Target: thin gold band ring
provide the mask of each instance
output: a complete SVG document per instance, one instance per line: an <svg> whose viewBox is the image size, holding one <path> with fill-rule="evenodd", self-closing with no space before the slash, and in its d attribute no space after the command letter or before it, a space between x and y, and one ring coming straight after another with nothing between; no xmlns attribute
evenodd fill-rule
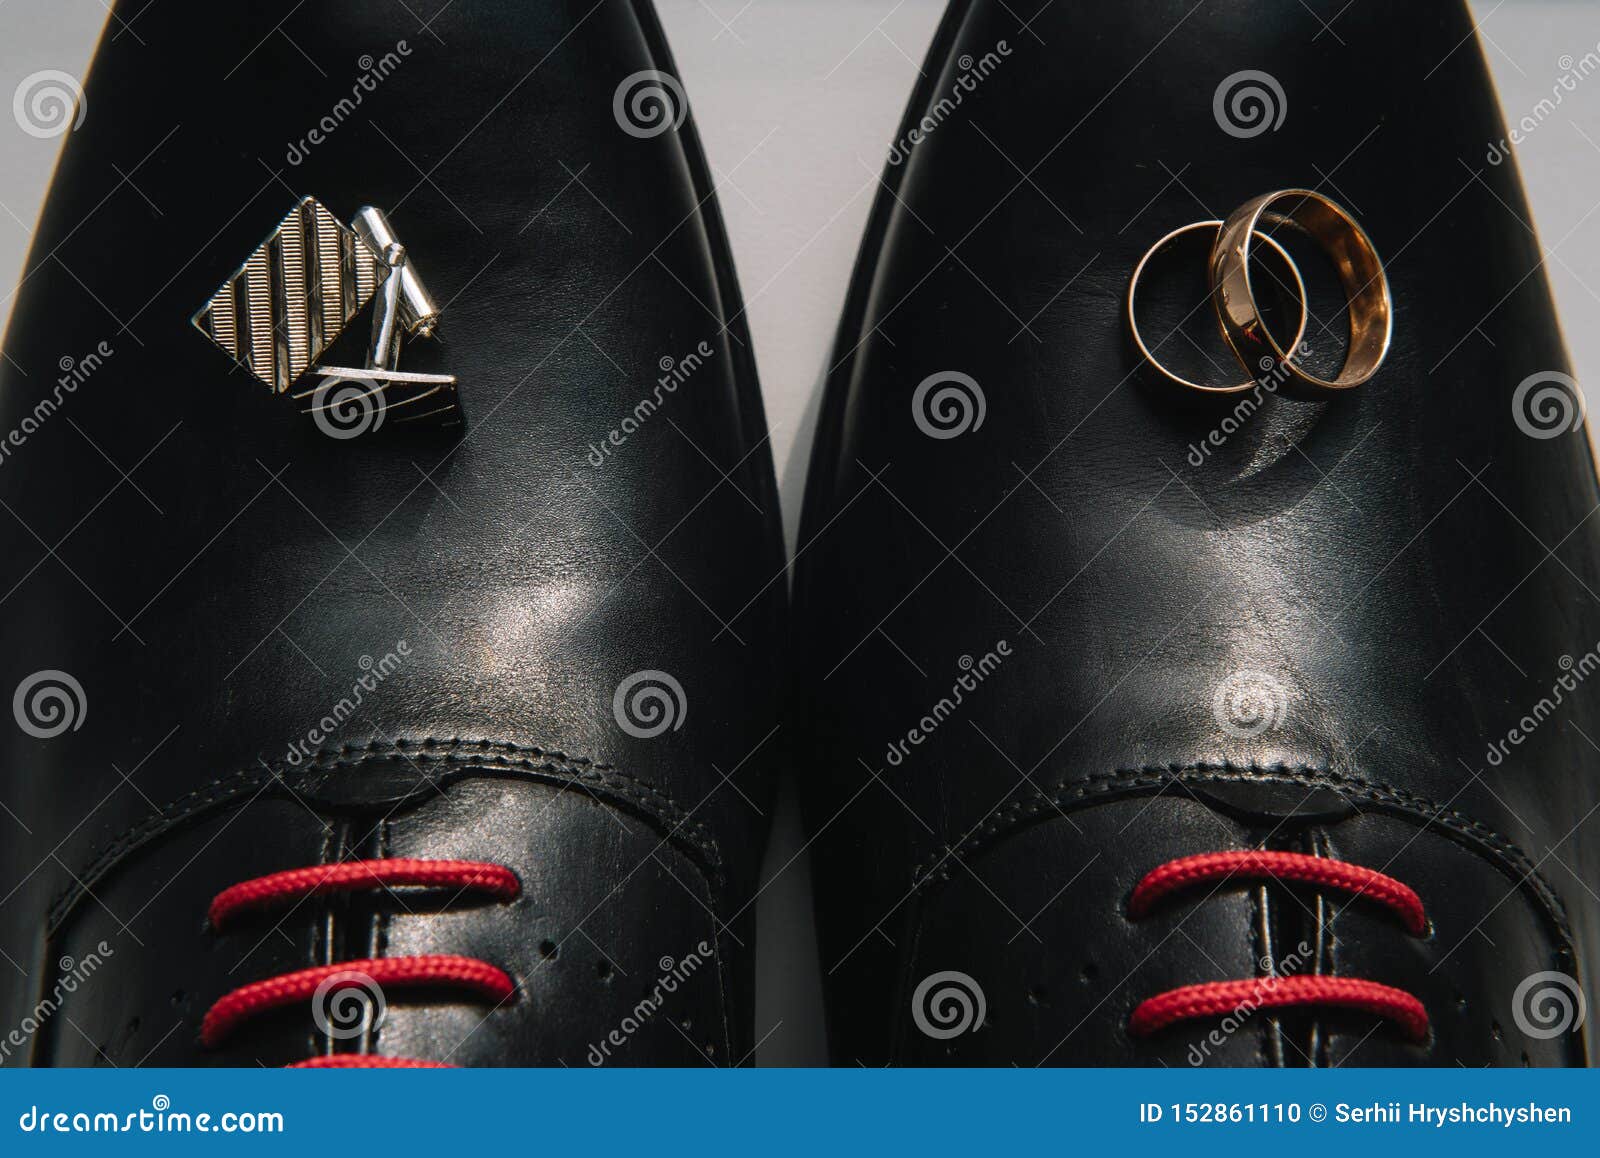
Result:
<svg viewBox="0 0 1600 1158"><path fill-rule="evenodd" d="M1184 378L1165 367L1146 344L1139 329L1136 314L1136 295L1140 279L1150 259L1181 236L1191 232L1206 229L1216 231L1220 242L1225 223L1214 219L1193 222L1170 232L1155 242L1144 254L1135 267L1128 286L1126 298L1129 326L1135 345L1145 361L1170 382L1208 395L1228 395L1246 392L1257 386L1257 378L1227 386L1209 386ZM1287 360L1298 349L1308 321L1308 310L1305 287L1298 268L1288 253L1268 235L1257 234L1284 262L1292 274L1300 308L1297 328L1288 350L1282 357ZM1260 367L1268 371L1274 363L1268 362ZM1251 364L1240 358L1248 372ZM1237 355L1239 349L1230 342Z"/></svg>

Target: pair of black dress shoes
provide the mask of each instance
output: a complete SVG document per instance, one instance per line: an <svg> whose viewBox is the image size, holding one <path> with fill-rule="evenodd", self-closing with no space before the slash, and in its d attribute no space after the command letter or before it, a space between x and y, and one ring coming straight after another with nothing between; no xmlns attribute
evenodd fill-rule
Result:
<svg viewBox="0 0 1600 1158"><path fill-rule="evenodd" d="M1515 169L1485 159L1505 132L1464 5L1367 3L951 4L887 167L827 377L795 563L793 612L761 398L713 183L649 0L307 5L116 4L19 289L0 372L4 675L1 968L9 1065L745 1064L751 1056L757 870L780 767L796 777L808 822L832 1045L841 1064L1582 1065L1600 931L1600 613L1600 492ZM1388 264L1394 342L1380 374L1339 400L1192 404L1143 370L1122 307L1130 270L1153 238L1273 188L1316 187L1355 212ZM314 380L347 329L359 344L376 301L366 365ZM1155 333L1182 333L1183 293L1155 304ZM1337 348L1337 315L1307 331ZM1264 108L1228 95L1243 73ZM330 421L354 404L367 434Z"/></svg>

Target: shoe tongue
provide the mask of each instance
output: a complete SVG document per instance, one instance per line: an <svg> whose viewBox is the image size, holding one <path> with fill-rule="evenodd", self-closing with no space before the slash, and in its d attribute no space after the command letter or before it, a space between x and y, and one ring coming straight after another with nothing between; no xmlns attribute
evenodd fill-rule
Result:
<svg viewBox="0 0 1600 1158"><path fill-rule="evenodd" d="M437 767L397 758L390 760L366 761L354 766L311 767L285 777L297 796L313 808L332 813L399 810L437 796L448 783L460 775Z"/></svg>
<svg viewBox="0 0 1600 1158"><path fill-rule="evenodd" d="M1284 824L1305 825L1336 823L1357 814L1357 809L1345 796L1328 787L1257 779L1221 781L1188 785L1195 797L1218 813L1249 824L1277 827Z"/></svg>

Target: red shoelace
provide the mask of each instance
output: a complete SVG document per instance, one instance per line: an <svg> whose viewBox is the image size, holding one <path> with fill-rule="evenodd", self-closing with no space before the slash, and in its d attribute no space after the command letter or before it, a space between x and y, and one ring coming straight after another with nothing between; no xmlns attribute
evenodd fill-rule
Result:
<svg viewBox="0 0 1600 1158"><path fill-rule="evenodd" d="M1333 1007L1359 1010L1385 1017L1400 1026L1416 1042L1427 1039L1429 1020L1422 1003L1409 992L1365 979L1320 975L1271 976L1190 985L1160 993L1138 1004L1129 1019L1129 1032L1145 1037L1180 1021L1220 1016L1261 1007ZM1303 883L1371 899L1392 911L1413 935L1423 936L1429 927L1420 897L1404 883L1367 867L1307 854L1257 849L1201 854L1167 862L1148 873L1135 888L1127 905L1130 918L1140 919L1173 894L1193 886L1239 878Z"/></svg>
<svg viewBox="0 0 1600 1158"><path fill-rule="evenodd" d="M450 954L351 960L313 967L247 984L225 995L211 1006L201 1024L201 1043L208 1048L218 1046L244 1022L261 1013L321 997L326 1001L339 991L425 987L452 989L498 1005L514 994L515 984L503 970L478 959ZM213 899L208 914L212 926L219 930L243 914L321 894L401 887L452 889L506 901L517 896L521 887L514 874L503 866L471 861L397 858L316 866L273 874L231 886ZM441 1063L419 1059L336 1053L297 1063L291 1068L447 1068Z"/></svg>

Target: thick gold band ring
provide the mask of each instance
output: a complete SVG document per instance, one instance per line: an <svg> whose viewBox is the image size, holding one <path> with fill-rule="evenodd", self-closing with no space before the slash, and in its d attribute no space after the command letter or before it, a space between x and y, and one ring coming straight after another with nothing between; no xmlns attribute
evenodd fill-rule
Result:
<svg viewBox="0 0 1600 1158"><path fill-rule="evenodd" d="M1224 224L1221 220L1204 220L1191 223L1174 230L1157 240L1143 255L1134 269L1127 291L1128 322L1133 341L1144 360L1170 382L1204 394L1229 395L1249 391L1257 385L1257 378L1227 386L1208 386L1179 376L1163 365L1143 340L1136 317L1136 295L1140 279L1150 259L1181 236L1193 231L1210 230L1218 232L1219 240ZM1298 267L1286 251L1268 235L1257 234L1279 256L1292 274L1300 308L1298 326L1285 358L1290 357L1298 349L1308 321L1308 308L1305 288ZM1260 364L1262 371L1270 370L1276 363L1274 359ZM1247 373L1252 364L1245 362Z"/></svg>
<svg viewBox="0 0 1600 1158"><path fill-rule="evenodd" d="M1272 192L1248 201L1232 213L1220 229L1211 253L1210 270L1213 298L1226 340L1244 366L1257 366L1268 362L1286 372L1285 393L1323 400L1366 382L1377 372L1388 351L1392 329L1392 303L1384 268L1369 238L1349 213L1325 196L1305 188ZM1344 365L1335 379L1321 379L1293 361L1299 337L1285 350L1265 326L1254 299L1249 272L1249 247L1262 221L1294 225L1319 244L1332 261L1347 298L1350 328L1349 343ZM1268 212L1282 201L1291 203L1286 212Z"/></svg>

